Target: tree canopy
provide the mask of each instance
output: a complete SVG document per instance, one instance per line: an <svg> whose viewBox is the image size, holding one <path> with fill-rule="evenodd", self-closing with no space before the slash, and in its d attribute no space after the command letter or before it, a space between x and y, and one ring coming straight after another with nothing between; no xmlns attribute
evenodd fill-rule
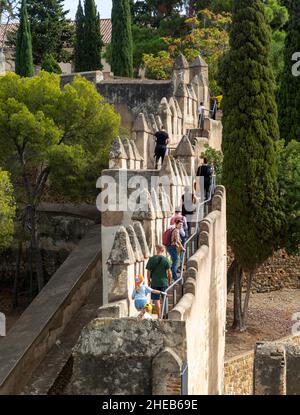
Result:
<svg viewBox="0 0 300 415"><path fill-rule="evenodd" d="M133 44L131 22L131 14L129 0L113 0L112 17L112 31L111 54L111 65L112 71L116 76L133 77Z"/></svg>
<svg viewBox="0 0 300 415"><path fill-rule="evenodd" d="M0 249L8 247L11 243L13 235L14 229L14 222L16 210L14 194L13 193L13 188L10 179L9 174L5 171L0 168Z"/></svg>
<svg viewBox="0 0 300 415"><path fill-rule="evenodd" d="M16 73L19 75L28 77L33 76L34 72L33 67L32 44L31 32L28 17L26 0L22 0L22 3L20 13L20 23L18 28L16 50L16 56L15 65Z"/></svg>
<svg viewBox="0 0 300 415"><path fill-rule="evenodd" d="M293 70L293 66L295 63L293 56L296 52L300 52L300 2L296 0L288 0L289 20L287 30L287 35L285 43L284 62L284 70L280 82L280 87L278 95L279 117L281 137L287 141L290 141L294 139L300 141L300 114L299 110L300 98L300 76L296 76Z"/></svg>
<svg viewBox="0 0 300 415"><path fill-rule="evenodd" d="M71 23L67 18L68 11L64 10L64 0L27 0L28 12L31 27L33 50L33 59L35 65L41 65L45 55L50 54L59 62L69 62L72 57L71 53L66 49L72 45L74 32Z"/></svg>
<svg viewBox="0 0 300 415"><path fill-rule="evenodd" d="M77 32L78 38L78 44L76 41L76 53L81 55L80 59L84 59L83 60L80 65L84 71L91 71L98 70L102 69L101 54L103 43L100 28L100 16L98 12L96 7L95 0L85 0L84 5L84 20L79 23L79 27L77 24L77 29L83 24L83 39L80 35L79 29ZM79 49L82 43L84 49L79 53ZM78 14L81 13L79 5ZM81 20L83 16L79 16ZM81 44L81 39L84 40Z"/></svg>
<svg viewBox="0 0 300 415"><path fill-rule="evenodd" d="M277 247L283 218L278 195L278 167L277 144L279 133L275 95L275 82L270 62L271 42L271 34L262 0L240 0L234 2L233 19L230 35L230 49L223 62L220 72L220 80L224 91L223 112L223 150L224 154L223 181L227 190L228 234L229 243L232 248L237 262L242 269L252 275L254 270L268 258ZM243 319L239 321L240 327L244 328L247 314L246 306Z"/></svg>
<svg viewBox="0 0 300 415"><path fill-rule="evenodd" d="M76 77L73 82L61 89L59 76L42 71L38 76L31 78L23 78L11 73L0 79L0 165L11 173L18 202L23 208L23 221L29 224L31 244L36 267L39 290L43 285L43 270L39 248L37 208L49 182L52 188L64 195L68 195L73 198L96 197L96 182L102 168L107 166L109 149L119 130L120 118L98 93L94 85L81 77Z"/></svg>

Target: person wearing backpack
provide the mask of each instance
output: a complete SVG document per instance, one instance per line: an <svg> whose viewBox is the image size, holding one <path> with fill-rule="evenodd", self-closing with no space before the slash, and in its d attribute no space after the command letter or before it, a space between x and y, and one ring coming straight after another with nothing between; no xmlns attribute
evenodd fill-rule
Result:
<svg viewBox="0 0 300 415"><path fill-rule="evenodd" d="M156 309L158 315L160 316L161 312L161 305L160 301L162 293L166 292L166 291L171 283L172 274L171 273L170 264L169 260L165 257L165 249L163 245L156 245L156 255L152 256L149 260L146 267L148 271L148 283L152 290L156 291L151 293L151 298L154 302Z"/></svg>
<svg viewBox="0 0 300 415"><path fill-rule="evenodd" d="M175 226L170 228L165 232L164 237L164 243L167 247L167 250L171 257L172 261L172 267L171 267L173 279L174 283L178 278L177 277L178 262L179 258L178 249L180 248L181 251L185 252L185 248L182 243L181 240L180 232L183 226L183 221L179 219L178 218L175 222Z"/></svg>
<svg viewBox="0 0 300 415"><path fill-rule="evenodd" d="M172 216L170 220L170 226L174 226L176 222L176 220L180 220L183 222L183 226L180 230L180 236L182 245L184 246L186 241L187 241L189 232L188 226L187 219L186 217L182 215L180 206L175 211L175 215ZM184 253L185 252L180 249L179 250L180 260L180 264L181 268L183 265Z"/></svg>
<svg viewBox="0 0 300 415"><path fill-rule="evenodd" d="M208 159L206 158L204 158L204 164L201 166L199 166L197 174L198 177L203 177L204 179L204 192L205 200L208 200L210 195L210 191L212 178L213 171L212 166L208 164Z"/></svg>

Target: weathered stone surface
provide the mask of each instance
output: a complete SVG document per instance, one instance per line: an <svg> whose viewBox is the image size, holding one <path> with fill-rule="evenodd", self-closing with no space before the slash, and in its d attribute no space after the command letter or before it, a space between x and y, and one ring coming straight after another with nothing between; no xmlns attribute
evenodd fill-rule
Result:
<svg viewBox="0 0 300 415"><path fill-rule="evenodd" d="M185 281L184 288L184 294L188 294L189 293L193 295L195 295L196 291L196 282L194 278L190 277Z"/></svg>
<svg viewBox="0 0 300 415"><path fill-rule="evenodd" d="M164 217L163 214L160 203L156 190L153 187L151 190L151 193L153 204L154 209L156 214L156 218L158 219L162 219Z"/></svg>
<svg viewBox="0 0 300 415"><path fill-rule="evenodd" d="M155 320L140 320L127 318L125 319L97 319L92 321L83 331L73 353L73 374L68 392L73 394L88 395L125 395L130 394L139 395L152 394L152 359L167 347L176 353L180 359L185 359L186 355L185 326L183 322L175 322Z"/></svg>
<svg viewBox="0 0 300 415"><path fill-rule="evenodd" d="M110 151L109 156L110 159L128 159L124 146L120 138L121 137L118 137L115 139Z"/></svg>
<svg viewBox="0 0 300 415"><path fill-rule="evenodd" d="M158 127L157 120L156 121L155 116L154 114L150 114L149 117L150 122L153 133L154 132L158 131L160 127Z"/></svg>
<svg viewBox="0 0 300 415"><path fill-rule="evenodd" d="M147 242L145 233L141 223L139 222L134 222L133 226L137 237L140 244L143 255L145 259L149 258L150 254L149 248Z"/></svg>
<svg viewBox="0 0 300 415"><path fill-rule="evenodd" d="M300 345L290 344L286 344L286 395L300 395Z"/></svg>
<svg viewBox="0 0 300 415"><path fill-rule="evenodd" d="M158 110L161 117L163 118L167 116L172 116L171 110L168 102L166 98L163 98L160 103Z"/></svg>
<svg viewBox="0 0 300 415"><path fill-rule="evenodd" d="M134 140L130 140L130 141L134 155L135 160L139 161L143 161L143 157L141 156Z"/></svg>
<svg viewBox="0 0 300 415"><path fill-rule="evenodd" d="M162 176L168 177L170 186L171 185L176 185L176 179L175 174L173 169L171 160L169 156L165 157L163 164L160 171L160 177L164 177Z"/></svg>
<svg viewBox="0 0 300 415"><path fill-rule="evenodd" d="M283 345L267 342L265 343L257 343L255 352L254 373L254 395L285 395L286 391L286 386L285 381L286 376L285 353L285 348Z"/></svg>
<svg viewBox="0 0 300 415"><path fill-rule="evenodd" d="M111 253L107 262L110 265L122 265L120 264L129 265L135 263L135 258L127 231L126 231L125 227L121 226L116 235Z"/></svg>
<svg viewBox="0 0 300 415"><path fill-rule="evenodd" d="M250 351L250 352L237 356L225 362L224 371L224 395L253 395L253 375L254 355L254 351Z"/></svg>
<svg viewBox="0 0 300 415"><path fill-rule="evenodd" d="M161 188L158 195L161 207L162 212L164 217L167 218L171 217L173 213L173 209L174 210L171 202L170 197L163 188Z"/></svg>
<svg viewBox="0 0 300 415"><path fill-rule="evenodd" d="M124 138L122 142L127 156L127 159L131 160L135 160L135 157L130 140L128 138Z"/></svg>
<svg viewBox="0 0 300 415"><path fill-rule="evenodd" d="M193 294L189 292L184 295L179 302L172 310L169 314L169 318L170 320L174 320L183 321L187 319L193 303L195 297Z"/></svg>
<svg viewBox="0 0 300 415"><path fill-rule="evenodd" d="M203 59L201 56L197 56L193 62L189 65L191 68L194 67L208 67L208 65Z"/></svg>
<svg viewBox="0 0 300 415"><path fill-rule="evenodd" d="M136 261L139 262L143 261L144 259L143 253L138 239L134 229L133 226L129 225L126 229L129 236L130 241L135 257Z"/></svg>
<svg viewBox="0 0 300 415"><path fill-rule="evenodd" d="M178 166L175 159L173 157L171 158L170 159L171 163L174 173L174 179L177 187L178 186L182 186L182 182L180 174L178 168Z"/></svg>
<svg viewBox="0 0 300 415"><path fill-rule="evenodd" d="M133 129L135 132L145 132L149 131L149 128L144 114L143 113L139 113L135 120L134 124Z"/></svg>
<svg viewBox="0 0 300 415"><path fill-rule="evenodd" d="M120 300L122 301L113 302L99 308L98 310L97 317L100 318L120 318L127 317L128 315L128 301L126 300Z"/></svg>
<svg viewBox="0 0 300 415"><path fill-rule="evenodd" d="M176 93L176 97L188 97L189 93L188 95L188 90L186 84L184 82L180 82L177 88Z"/></svg>
<svg viewBox="0 0 300 415"><path fill-rule="evenodd" d="M132 219L132 220L137 221L150 220L154 220L156 219L156 215L155 210L153 206L152 199L148 189L144 189L140 192L140 196L137 204L141 205L136 207L138 208L133 212Z"/></svg>
<svg viewBox="0 0 300 415"><path fill-rule="evenodd" d="M183 136L183 137L180 142L175 151L174 156L177 157L194 157L195 155L195 153L192 146L190 141L187 136Z"/></svg>
<svg viewBox="0 0 300 415"><path fill-rule="evenodd" d="M174 63L174 69L187 69L189 68L189 64L187 60L183 54L180 54L176 59Z"/></svg>
<svg viewBox="0 0 300 415"><path fill-rule="evenodd" d="M153 380L152 395L181 395L181 373L183 361L179 357L176 352L169 348L166 348L158 354L153 360L152 367L152 374Z"/></svg>

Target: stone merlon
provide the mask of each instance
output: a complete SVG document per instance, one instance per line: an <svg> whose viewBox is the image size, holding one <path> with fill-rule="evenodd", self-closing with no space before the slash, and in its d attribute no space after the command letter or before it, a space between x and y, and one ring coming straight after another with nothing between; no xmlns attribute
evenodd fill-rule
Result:
<svg viewBox="0 0 300 415"><path fill-rule="evenodd" d="M124 138L123 141L123 145L127 155L128 159L133 160L135 160L135 157L134 152L132 148L131 143L128 138Z"/></svg>
<svg viewBox="0 0 300 415"><path fill-rule="evenodd" d="M175 151L174 156L177 157L194 157L195 155L195 153L192 146L190 141L187 136L183 136L183 137L180 142Z"/></svg>
<svg viewBox="0 0 300 415"><path fill-rule="evenodd" d="M126 159L128 158L124 147L120 137L117 137L114 142L112 146L109 154L109 158L112 159Z"/></svg>
<svg viewBox="0 0 300 415"><path fill-rule="evenodd" d="M135 263L135 257L130 241L129 236L124 226L121 226L117 233L115 237L114 244L107 262L107 264L112 265L122 265L120 264L130 265Z"/></svg>
<svg viewBox="0 0 300 415"><path fill-rule="evenodd" d="M141 223L139 222L134 222L133 227L141 247L143 255L145 259L149 258L150 254L149 248L147 242L145 233Z"/></svg>
<svg viewBox="0 0 300 415"><path fill-rule="evenodd" d="M187 60L183 54L180 54L176 59L174 64L174 68L175 70L182 69L187 69L189 68L189 64Z"/></svg>
<svg viewBox="0 0 300 415"><path fill-rule="evenodd" d="M140 194L136 209L133 214L132 216L132 220L136 220L140 221L147 220L155 220L156 218L155 210L153 205L151 196L148 190L149 189L143 189Z"/></svg>
<svg viewBox="0 0 300 415"><path fill-rule="evenodd" d="M192 68L195 67L208 67L208 64L200 57L202 56L197 56L195 60L188 66Z"/></svg>
<svg viewBox="0 0 300 415"><path fill-rule="evenodd" d="M136 261L139 262L143 261L144 259L144 258L141 246L138 239L134 229L132 225L129 225L126 229L129 236L130 242L135 255Z"/></svg>

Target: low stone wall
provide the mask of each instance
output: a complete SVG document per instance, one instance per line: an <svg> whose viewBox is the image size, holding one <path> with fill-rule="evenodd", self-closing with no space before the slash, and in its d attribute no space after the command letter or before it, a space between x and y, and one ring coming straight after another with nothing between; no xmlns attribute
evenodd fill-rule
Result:
<svg viewBox="0 0 300 415"><path fill-rule="evenodd" d="M63 87L67 84L71 83L74 80L75 76L79 75L83 77L89 81L95 84L96 84L104 80L103 73L100 71L91 71L89 72L83 72L68 74L64 74L60 75L61 85Z"/></svg>
<svg viewBox="0 0 300 415"><path fill-rule="evenodd" d="M300 395L300 333L299 335L285 338L275 342L263 342L257 343L255 351L254 370L254 395Z"/></svg>
<svg viewBox="0 0 300 415"><path fill-rule="evenodd" d="M224 395L253 395L253 375L254 353L253 351L248 352L230 359L225 362L224 371Z"/></svg>
<svg viewBox="0 0 300 415"><path fill-rule="evenodd" d="M254 276L252 284L252 293L261 293L275 291L283 289L300 289L300 255L291 256L287 254L285 250L279 250L271 257L259 268ZM228 266L230 265L233 259L232 249L228 248ZM247 281L245 279L243 289L246 290Z"/></svg>
<svg viewBox="0 0 300 415"><path fill-rule="evenodd" d="M300 255L296 256L289 256L283 249L277 252L260 267L256 273L253 283L253 291L258 292L263 292L279 290L283 288L294 289L300 289Z"/></svg>
<svg viewBox="0 0 300 415"><path fill-rule="evenodd" d="M181 375L183 364L186 358L186 340L185 323L178 321L144 320L139 320L132 318L115 319L109 318L97 318L85 327L73 352L73 372L70 384L67 389L67 394L80 395L180 395L181 385Z"/></svg>
<svg viewBox="0 0 300 415"><path fill-rule="evenodd" d="M94 226L79 245L73 252L23 314L9 332L6 338L2 339L0 345L0 395L9 394L18 394L28 381L37 367L55 343L75 313L85 302L96 283L101 284L101 242L99 226Z"/></svg>
<svg viewBox="0 0 300 415"><path fill-rule="evenodd" d="M262 363L257 365L256 369L257 385L257 390L258 394L263 394L263 389L275 391L277 387L277 393L280 389L279 384L282 388L282 377L280 380L280 369L285 368L285 353L284 351L285 345L290 344L292 347L292 351L295 346L300 346L300 335L296 336L289 336L281 339L275 342L258 343L256 346L262 350L258 359ZM225 362L224 369L224 395L253 395L254 375L254 364L255 354L254 349L250 351L229 359ZM278 378L271 376L272 370L270 366L270 362L274 362L279 364L276 372ZM263 388L260 380L257 379L263 377ZM266 371L269 375L262 374L262 371ZM299 375L300 377L300 367L298 367ZM295 377L294 372L290 376ZM292 369L292 365L290 363L290 369ZM269 355L273 355L271 359Z"/></svg>

